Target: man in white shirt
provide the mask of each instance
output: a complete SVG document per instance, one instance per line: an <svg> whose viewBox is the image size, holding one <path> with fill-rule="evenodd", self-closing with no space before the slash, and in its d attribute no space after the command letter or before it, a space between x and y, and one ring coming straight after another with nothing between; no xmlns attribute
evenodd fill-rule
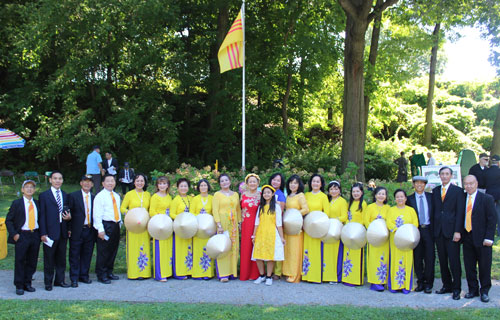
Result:
<svg viewBox="0 0 500 320"><path fill-rule="evenodd" d="M493 246L496 220L495 208L493 198L489 195L478 192L478 182L475 176L469 175L464 178L465 198L466 202L465 217L463 224L464 228L462 234L464 263L469 291L465 296L466 300L479 296L482 302L489 302L489 290L491 286L492 244ZM479 269L479 283L477 278L476 265ZM482 286L479 290L479 284Z"/></svg>
<svg viewBox="0 0 500 320"><path fill-rule="evenodd" d="M435 159L429 151L427 154L428 160L427 166L428 164L428 166L432 166L436 165L436 161Z"/></svg>
<svg viewBox="0 0 500 320"><path fill-rule="evenodd" d="M96 273L98 281L104 284L110 284L112 280L117 280L120 278L113 274L114 264L119 245L121 220L120 207L120 198L118 194L113 191L116 184L115 178L112 175L106 174L103 179L102 185L104 189L95 196L94 203L94 214L93 218L94 226L98 233L97 246Z"/></svg>

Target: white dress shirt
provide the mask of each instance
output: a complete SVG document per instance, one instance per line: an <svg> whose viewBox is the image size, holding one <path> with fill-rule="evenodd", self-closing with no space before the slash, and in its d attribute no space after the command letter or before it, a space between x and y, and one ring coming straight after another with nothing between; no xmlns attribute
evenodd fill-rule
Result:
<svg viewBox="0 0 500 320"><path fill-rule="evenodd" d="M63 197L61 189L55 189L54 187L51 187L51 191L57 204L57 194L56 194L58 190L59 190L59 195L61 202L61 209L65 208L64 207ZM62 223L62 212L59 212L59 222Z"/></svg>
<svg viewBox="0 0 500 320"><path fill-rule="evenodd" d="M103 221L119 222L122 220L115 221L115 216L112 198L111 197L111 192L112 192L115 199L118 210L119 212L121 202L118 194L114 192L104 189L95 196L94 202L93 225L95 229L99 232L104 232Z"/></svg>
<svg viewBox="0 0 500 320"><path fill-rule="evenodd" d="M83 201L84 205L85 213L84 225L88 225L87 216L87 209L86 196L88 196L89 216L92 217L92 202L91 193L86 193L82 190Z"/></svg>
<svg viewBox="0 0 500 320"><path fill-rule="evenodd" d="M23 230L30 231L30 229L28 225L29 221L29 212L30 200L23 196L24 203L25 209L25 222L21 229ZM37 229L39 228L38 221L38 213L37 208L35 204L33 197L31 200L33 204L34 208L35 220L35 229Z"/></svg>

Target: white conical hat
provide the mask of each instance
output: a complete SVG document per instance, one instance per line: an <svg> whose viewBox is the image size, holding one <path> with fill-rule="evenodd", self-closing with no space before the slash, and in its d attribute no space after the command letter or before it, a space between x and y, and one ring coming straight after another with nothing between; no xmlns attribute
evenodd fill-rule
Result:
<svg viewBox="0 0 500 320"><path fill-rule="evenodd" d="M230 252L231 248L231 240L227 234L216 234L209 239L206 245L206 251L208 256L213 259L217 259L222 258Z"/></svg>
<svg viewBox="0 0 500 320"><path fill-rule="evenodd" d="M148 211L144 208L133 208L127 212L125 216L124 223L128 231L134 233L141 233L146 231L149 219L149 215Z"/></svg>
<svg viewBox="0 0 500 320"><path fill-rule="evenodd" d="M310 237L315 238L320 238L324 237L327 233L329 228L329 219L327 215L323 212L319 211L313 211L305 216L304 223L304 230Z"/></svg>
<svg viewBox="0 0 500 320"><path fill-rule="evenodd" d="M159 240L163 240L167 239L172 236L173 230L173 221L168 215L164 214L157 214L150 219L148 223L148 227L147 228L149 233L154 239Z"/></svg>
<svg viewBox="0 0 500 320"><path fill-rule="evenodd" d="M407 251L412 250L417 246L420 240L420 234L418 228L411 224L404 224L403 226L399 227L395 233L394 238L394 243L397 248L403 251Z"/></svg>
<svg viewBox="0 0 500 320"><path fill-rule="evenodd" d="M334 243L340 240L342 228L343 228L343 225L338 219L332 218L328 220L330 221L330 223L329 228L327 233L321 240L325 243Z"/></svg>
<svg viewBox="0 0 500 320"><path fill-rule="evenodd" d="M355 250L360 249L364 247L366 243L366 229L362 224L354 222L347 223L342 229L341 238L343 243L347 248Z"/></svg>
<svg viewBox="0 0 500 320"><path fill-rule="evenodd" d="M198 226L198 222L196 216L189 212L183 212L174 219L173 228L176 235L183 239L189 239L196 235Z"/></svg>
<svg viewBox="0 0 500 320"><path fill-rule="evenodd" d="M379 247L385 244L388 240L389 236L389 232L386 223L384 219L377 219L372 221L369 226L367 230L367 235L366 235L368 243L375 247Z"/></svg>
<svg viewBox="0 0 500 320"><path fill-rule="evenodd" d="M198 228L196 235L198 238L207 239L214 235L216 232L216 224L214 219L212 215L208 214L199 214L195 217L197 218Z"/></svg>
<svg viewBox="0 0 500 320"><path fill-rule="evenodd" d="M303 224L303 219L302 215L298 209L287 209L284 214L283 217L283 222L284 232L288 235L297 235L301 232Z"/></svg>

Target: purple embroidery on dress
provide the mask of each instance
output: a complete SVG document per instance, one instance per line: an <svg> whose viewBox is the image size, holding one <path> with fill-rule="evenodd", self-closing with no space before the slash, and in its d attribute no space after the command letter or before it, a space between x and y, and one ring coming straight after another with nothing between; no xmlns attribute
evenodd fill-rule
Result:
<svg viewBox="0 0 500 320"><path fill-rule="evenodd" d="M173 257L170 257L170 266L173 266Z"/></svg>
<svg viewBox="0 0 500 320"><path fill-rule="evenodd" d="M383 219L383 218L379 213L376 218L377 219Z"/></svg>
<svg viewBox="0 0 500 320"><path fill-rule="evenodd" d="M193 266L193 256L192 247L190 246L188 246L188 253L186 257L185 258L185 264L188 270L191 270Z"/></svg>
<svg viewBox="0 0 500 320"><path fill-rule="evenodd" d="M304 254L302 270L304 276L307 275L307 274L309 270L311 265L308 256L308 250L305 250Z"/></svg>
<svg viewBox="0 0 500 320"><path fill-rule="evenodd" d="M396 226L397 228L401 227L404 223L404 221L402 217L402 215L401 215L397 217L395 221Z"/></svg>
<svg viewBox="0 0 500 320"><path fill-rule="evenodd" d="M353 266L352 262L349 258L349 251L347 251L346 254L346 258L344 262L343 263L343 276L347 278L352 271Z"/></svg>
<svg viewBox="0 0 500 320"><path fill-rule="evenodd" d="M144 250L143 246L141 246L137 262L138 268L139 266L140 271L144 271L145 269L148 265L149 258L147 256L144 252L143 250Z"/></svg>
<svg viewBox="0 0 500 320"><path fill-rule="evenodd" d="M402 258L399 262L399 269L396 273L396 277L395 278L397 283L399 287L402 287L404 284L406 277L406 272L404 267L403 266L403 261Z"/></svg>
<svg viewBox="0 0 500 320"><path fill-rule="evenodd" d="M199 264L204 271L205 272L210 268L211 264L211 258L207 255L206 251L206 247L204 247L203 250L203 254L200 260Z"/></svg>
<svg viewBox="0 0 500 320"><path fill-rule="evenodd" d="M377 269L377 273L376 274L380 282L385 282L387 278L387 275L388 267L386 263L384 263L384 256L382 255L380 259L380 265Z"/></svg>
<svg viewBox="0 0 500 320"><path fill-rule="evenodd" d="M202 208L200 211L200 214L207 214L206 210L204 209L206 208Z"/></svg>
<svg viewBox="0 0 500 320"><path fill-rule="evenodd" d="M189 207L187 206L185 206L185 208L184 212L189 212Z"/></svg>
<svg viewBox="0 0 500 320"><path fill-rule="evenodd" d="M352 215L351 211L348 211L348 220L351 221L352 219Z"/></svg>
<svg viewBox="0 0 500 320"><path fill-rule="evenodd" d="M170 217L170 210L168 207L165 212L166 215Z"/></svg>

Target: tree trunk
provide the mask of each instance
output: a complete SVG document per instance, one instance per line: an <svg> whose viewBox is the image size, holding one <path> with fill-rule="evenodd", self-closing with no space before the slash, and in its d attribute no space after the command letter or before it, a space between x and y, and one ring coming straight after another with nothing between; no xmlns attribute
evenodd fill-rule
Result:
<svg viewBox="0 0 500 320"><path fill-rule="evenodd" d="M436 23L433 33L433 46L431 50L430 68L429 77L428 98L427 96L426 124L424 134L424 145L430 146L432 142L433 111L434 113L433 99L435 83L435 77L437 61L437 53L439 44L440 28L440 23Z"/></svg>
<svg viewBox="0 0 500 320"><path fill-rule="evenodd" d="M305 76L304 77L305 67L305 59L303 58L301 62L299 73L300 77L300 84L298 90L299 90L298 95L298 126L301 131L303 130L304 113L304 109L303 102L304 104L305 84L305 80L304 82Z"/></svg>
<svg viewBox="0 0 500 320"><path fill-rule="evenodd" d="M364 181L364 142L366 138L366 127L364 99L364 61L365 33L367 29L368 23L365 19L356 19L348 13L346 13L347 18L346 23L344 71L344 93L342 150L341 157L341 167L344 172L349 162L354 162L358 167L358 179Z"/></svg>
<svg viewBox="0 0 500 320"><path fill-rule="evenodd" d="M286 138L288 135L288 117L287 108L291 89L292 79L292 61L290 60L288 68L287 82L285 94L284 94L282 102L282 121L283 131Z"/></svg>
<svg viewBox="0 0 500 320"><path fill-rule="evenodd" d="M491 151L491 155L500 155L500 105L499 103L498 107L495 121L493 127L493 138Z"/></svg>

